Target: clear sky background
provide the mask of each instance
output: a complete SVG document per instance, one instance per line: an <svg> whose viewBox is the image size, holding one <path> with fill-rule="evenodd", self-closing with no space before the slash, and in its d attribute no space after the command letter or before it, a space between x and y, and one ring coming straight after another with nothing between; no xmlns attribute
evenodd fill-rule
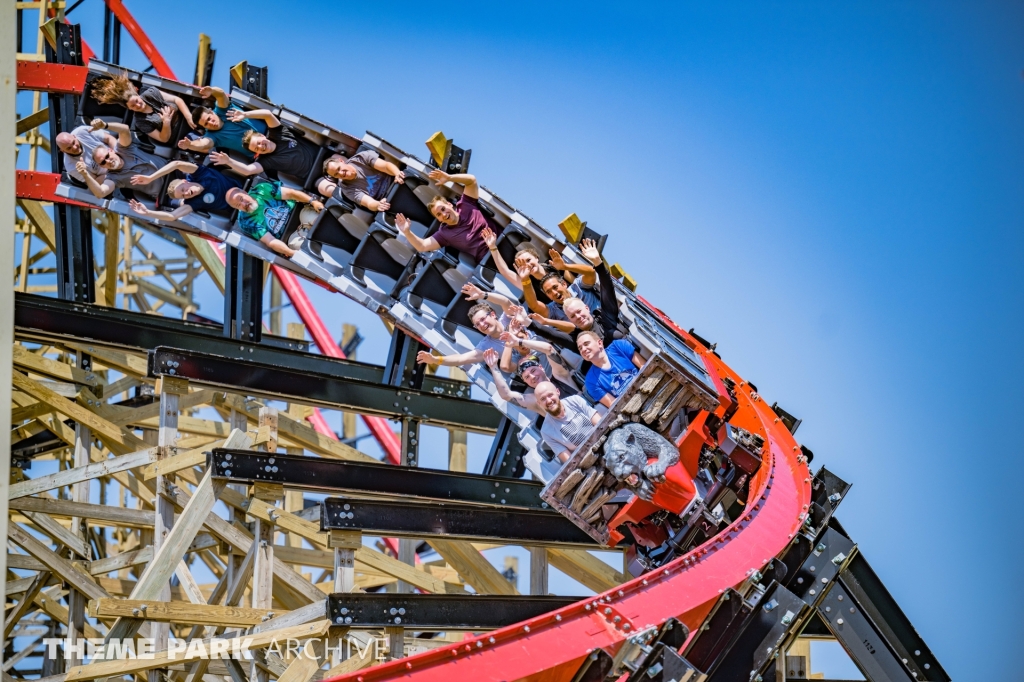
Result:
<svg viewBox="0 0 1024 682"><path fill-rule="evenodd" d="M182 80L192 78L198 32L207 32L218 52L214 83L225 86L228 66L243 59L270 67L270 97L360 137L367 129L424 158L423 140L438 129L473 151L471 170L490 188L550 229L572 211L610 237L606 252L639 280L641 292L683 325L718 343L720 354L765 395L805 421L797 435L826 466L855 486L837 515L950 674L958 680L1023 679L1014 655L1022 636L1021 533L1016 496L1024 386L1021 349L1024 188L1024 6L1020 2L752 3L511 3L505 6L420 3L233 3L180 1L127 3ZM308 287L334 333L344 320L357 322L366 338L359 359L383 362L388 344L381 324L345 299ZM98 0L88 0L72 14L97 52L102 47L102 12ZM122 62L146 66L126 34ZM425 463L444 461L444 439L438 434ZM220 318L220 298L210 293L200 313ZM487 444L475 439L473 463L479 468Z"/></svg>

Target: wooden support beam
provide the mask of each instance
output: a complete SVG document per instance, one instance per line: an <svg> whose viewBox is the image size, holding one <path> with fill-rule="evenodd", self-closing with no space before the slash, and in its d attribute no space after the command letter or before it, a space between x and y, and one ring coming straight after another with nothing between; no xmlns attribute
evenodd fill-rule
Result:
<svg viewBox="0 0 1024 682"><path fill-rule="evenodd" d="M93 599L105 598L110 596L96 581L92 576L86 573L66 559L58 555L22 529L16 524L10 524L8 531L8 538L24 549L28 553L43 563L53 573L69 584L73 588Z"/></svg>
<svg viewBox="0 0 1024 682"><path fill-rule="evenodd" d="M226 440L208 444L196 449L183 452L157 461L141 469L143 480L150 480L160 475L165 475L205 464L206 460L206 452L216 448L239 449L248 449L252 443L252 439L246 432L234 429Z"/></svg>
<svg viewBox="0 0 1024 682"><path fill-rule="evenodd" d="M16 123L16 135L22 135L31 130L36 128L49 120L49 108L47 107L33 113L20 119Z"/></svg>
<svg viewBox="0 0 1024 682"><path fill-rule="evenodd" d="M585 550L547 548L548 563L595 592L601 593L611 589L626 581L626 576Z"/></svg>
<svg viewBox="0 0 1024 682"><path fill-rule="evenodd" d="M26 497L21 497L9 501L10 509L19 511L48 513L52 516L67 518L78 517L87 518L95 522L100 521L108 524L133 528L152 528L152 520L149 516L142 518L138 511L114 506L91 504L46 498Z"/></svg>
<svg viewBox="0 0 1024 682"><path fill-rule="evenodd" d="M274 575L290 592L308 602L317 601L326 598L326 593L321 590L299 575L288 566L276 558L273 563ZM211 512L206 516L205 525L212 533L242 552L248 553L253 543L252 536L231 524L219 516ZM187 504L190 498L185 492L179 489L169 492L175 500L176 505L183 507ZM226 497L228 492L234 492L225 490L222 494Z"/></svg>
<svg viewBox="0 0 1024 682"><path fill-rule="evenodd" d="M14 344L12 348L14 365L27 371L61 381L70 382L95 387L102 387L103 381L92 372L36 354L19 344Z"/></svg>
<svg viewBox="0 0 1024 682"><path fill-rule="evenodd" d="M37 478L24 481L11 486L9 496L12 500L85 481L144 466L156 460L158 448L154 447L129 454L58 472Z"/></svg>
<svg viewBox="0 0 1024 682"><path fill-rule="evenodd" d="M120 660L104 661L74 668L67 672L64 682L73 682L133 674L155 669L168 667L172 662L190 661L200 657L198 646L192 653L182 652L172 659L166 650L158 652L151 658L140 658ZM285 641L289 639L307 639L321 636L327 632L330 622L325 619L317 622L255 635L246 635L224 640L227 652L242 648L243 644L249 651L270 647L275 641ZM203 642L209 645L209 639Z"/></svg>
<svg viewBox="0 0 1024 682"><path fill-rule="evenodd" d="M40 203L36 201L25 199L18 199L17 204L24 212L28 218L35 226L37 230L37 234L47 245L54 252L56 252L55 228L51 218L45 211Z"/></svg>
<svg viewBox="0 0 1024 682"><path fill-rule="evenodd" d="M468 542L436 539L432 539L427 542L459 573L461 577L479 593L484 594L515 595L519 593L516 589L498 570L494 568L486 558Z"/></svg>
<svg viewBox="0 0 1024 682"><path fill-rule="evenodd" d="M530 557L530 594L533 595L543 596L548 594L548 558L546 548L540 547L529 547Z"/></svg>
<svg viewBox="0 0 1024 682"><path fill-rule="evenodd" d="M142 617L148 620L161 622L233 627L248 627L262 623L279 614L270 609L259 609L230 606L211 605L174 601L167 602L154 600L108 599L89 601L89 616L97 618L134 618Z"/></svg>
<svg viewBox="0 0 1024 682"><path fill-rule="evenodd" d="M97 416L85 408L64 398L48 388L18 372L12 374L12 383L14 387L40 401L50 405L58 412L91 429L115 454L124 454L145 449L145 443L126 430L115 425Z"/></svg>

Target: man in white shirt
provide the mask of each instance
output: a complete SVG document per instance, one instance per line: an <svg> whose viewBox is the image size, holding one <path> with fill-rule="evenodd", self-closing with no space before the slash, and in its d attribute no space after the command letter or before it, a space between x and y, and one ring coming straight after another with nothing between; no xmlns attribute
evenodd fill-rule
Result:
<svg viewBox="0 0 1024 682"><path fill-rule="evenodd" d="M541 430L541 435L556 454L560 462L566 462L579 445L586 440L600 421L601 417L582 396L577 395L561 399L558 388L549 382L542 382L535 387L534 396L537 402L547 412Z"/></svg>

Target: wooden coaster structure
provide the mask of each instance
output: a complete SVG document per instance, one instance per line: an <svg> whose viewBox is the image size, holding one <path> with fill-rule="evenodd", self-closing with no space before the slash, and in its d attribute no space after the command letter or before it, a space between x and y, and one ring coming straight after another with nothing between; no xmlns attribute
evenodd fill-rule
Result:
<svg viewBox="0 0 1024 682"><path fill-rule="evenodd" d="M323 525L325 513L302 486L253 476L240 487L232 475L209 466L212 456L259 452L274 475L279 451L320 461L363 463L377 461L323 432L312 406L332 403L300 392L269 396L244 380L205 382L154 366L163 332L183 341L211 330L157 325L134 340L40 318L29 279L53 274L36 266L52 251L62 260L75 260L46 211L60 179L31 168L18 182L23 232L11 405L18 464L55 462L51 474L18 467L9 488L7 612L4 674L14 679L38 676L55 681L117 678L302 681L347 676L360 682L414 676L418 679L597 679L629 673L632 681L682 671L672 679L739 679L736 674L798 676L807 666L807 635L869 643L874 659L857 659L870 679L949 679L831 516L849 486L823 469L812 479L807 467L810 455L791 438L799 422L776 406L766 407L753 387L723 364L711 344L683 331L643 300L632 302L673 339L736 389L737 424L764 435L764 466L751 483L745 513L709 541L643 578L630 579L583 548L546 541L531 544L531 594L547 594L546 566L553 565L600 595L565 607L549 602L537 615L456 621L413 613L417 590L448 609L473 602L468 592L502 597L492 605L529 604L480 551L494 547L439 530L374 547L357 530ZM147 313L174 309L189 314L198 263L230 298L234 285L213 245L192 233L139 227L188 250L184 260L168 264L160 250L140 251L131 219L93 212L84 231L100 228L109 241L102 271L89 262L75 276L103 295L65 296L64 316L137 324L101 314L121 297ZM403 395L406 366L397 357L406 337L399 330L386 368L334 364L332 381L358 381L345 373L397 374L398 383L371 380L396 391L395 410L368 398L353 407L402 421L401 436L375 421L377 438L396 464L415 465L419 421L401 413L401 399L423 401L419 386ZM664 431L676 403L711 408L676 369L652 362L623 403L623 413ZM561 497L548 498L585 524L596 520L594 496L604 497L615 488L594 462ZM82 66L34 71L27 55L19 62L18 85L54 93L81 93ZM155 642L156 656L84 663L83 639L122 642L136 637ZM105 0L111 27L127 27L159 73L170 78L169 69L119 0ZM44 119L38 96L18 125L33 159L49 142L34 130ZM258 357L304 350L298 325L288 341L267 337L247 349ZM18 3L18 11L38 9L41 27L62 36L62 2ZM431 385L456 407L469 408L468 385L457 376ZM230 648L245 637L255 654L251 662L204 656L215 645ZM390 598L387 616L350 624L344 608L382 603ZM466 432L451 427L449 470L465 470ZM407 501L370 488L354 494L352 508ZM845 623L833 613L854 601L874 619ZM325 355L338 356L333 342L314 327L310 332ZM481 420L470 426L497 434L495 445L504 450L504 428ZM45 638L66 637L58 655L39 656ZM305 656L276 648L275 641L310 642ZM417 562L418 541L425 540L441 559ZM347 600L345 595L382 588L395 591ZM445 146L445 161L457 153L468 164L469 152ZM229 256L229 273L250 266ZM623 285L632 293L636 284L619 270ZM355 514L335 499L334 513ZM317 360L292 355L303 368ZM225 353L223 368L240 359ZM462 424L448 409L443 419ZM200 585L196 573L214 577Z"/></svg>

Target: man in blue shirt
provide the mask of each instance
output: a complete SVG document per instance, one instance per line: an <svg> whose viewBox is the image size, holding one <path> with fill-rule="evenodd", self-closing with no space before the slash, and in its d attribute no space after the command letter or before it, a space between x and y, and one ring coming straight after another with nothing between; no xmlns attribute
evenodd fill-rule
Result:
<svg viewBox="0 0 1024 682"><path fill-rule="evenodd" d="M243 112L238 106L232 103L221 88L208 86L200 89L200 95L205 98L213 96L216 102L215 108L197 107L192 111L192 118L196 125L201 127L206 131L203 137L193 134L182 139L178 144L178 148L207 153L215 148L235 151L250 159L254 156L242 143L242 138L249 130L262 134L267 132L267 126L264 120L242 117L235 114L227 115L231 111Z"/></svg>
<svg viewBox="0 0 1024 682"><path fill-rule="evenodd" d="M606 349L600 336L595 331L581 331L577 337L577 346L583 359L593 364L588 371L585 380L585 390L592 399L608 407L621 395L636 376L645 361L630 341L626 339L614 340Z"/></svg>
<svg viewBox="0 0 1024 682"><path fill-rule="evenodd" d="M172 221L182 218L195 210L207 213L214 211L221 211L231 209L226 200L226 193L231 189L241 187L239 182L215 169L178 160L171 162L153 174L136 176L131 179L132 184L149 183L162 176L174 171L179 171L184 175L184 179L174 179L168 186L167 194L172 199L178 200L182 203L171 212L150 210L138 201L130 201L131 209L141 215L160 221Z"/></svg>

